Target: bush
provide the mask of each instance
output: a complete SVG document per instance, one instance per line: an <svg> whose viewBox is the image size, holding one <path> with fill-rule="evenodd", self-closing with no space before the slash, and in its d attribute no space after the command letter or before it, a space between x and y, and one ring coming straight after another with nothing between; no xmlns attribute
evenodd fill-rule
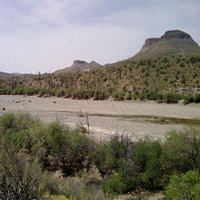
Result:
<svg viewBox="0 0 200 200"><path fill-rule="evenodd" d="M194 94L194 98L193 96L194 99L195 104L196 103L200 103L200 93L198 93Z"/></svg>
<svg viewBox="0 0 200 200"><path fill-rule="evenodd" d="M168 171L171 171L171 173L178 172L176 171L183 173L187 172L189 170L195 170L193 169L199 170L200 168L200 151L199 153L200 145L200 133L198 129L194 129L190 128L191 129L185 129L185 131L179 131L181 132L173 131L169 132L167 136L167 140L165 144L165 149L167 153L167 161Z"/></svg>
<svg viewBox="0 0 200 200"><path fill-rule="evenodd" d="M73 89L69 88L65 90L65 98L69 98L72 97L72 90Z"/></svg>
<svg viewBox="0 0 200 200"><path fill-rule="evenodd" d="M15 151L13 151L11 146L10 145L8 149L2 149L1 147L0 160L0 199L18 199L22 200L41 199L43 193L41 177L42 172L40 168L37 164L33 163L28 163L25 159L24 157L17 156Z"/></svg>
<svg viewBox="0 0 200 200"><path fill-rule="evenodd" d="M108 98L108 94L103 90L95 90L94 95L94 100L106 100Z"/></svg>
<svg viewBox="0 0 200 200"><path fill-rule="evenodd" d="M144 188L150 190L154 190L163 188L165 185L165 173L163 164L164 162L164 155L163 148L160 142L153 142L146 140L137 143L135 147L135 162L136 164L139 168L141 174L140 179L140 185Z"/></svg>
<svg viewBox="0 0 200 200"><path fill-rule="evenodd" d="M194 102L194 99L192 95L191 94L187 94L189 95L184 96L184 102L182 103L187 104Z"/></svg>
<svg viewBox="0 0 200 200"><path fill-rule="evenodd" d="M188 171L187 173L183 174L180 176L177 175L173 175L170 179L170 183L167 187L165 191L165 193L167 197L167 199L172 200L182 200L186 199L199 200L200 194L200 175L198 171Z"/></svg>
<svg viewBox="0 0 200 200"><path fill-rule="evenodd" d="M181 99L181 95L176 93L168 93L166 94L165 94L163 98L164 98L164 102L167 103L179 103L177 102Z"/></svg>
<svg viewBox="0 0 200 200"><path fill-rule="evenodd" d="M90 89L80 88L76 90L73 92L72 98L75 99L87 99L85 100L92 98L94 95L94 91Z"/></svg>
<svg viewBox="0 0 200 200"><path fill-rule="evenodd" d="M8 129L12 129L16 128L17 125L16 118L15 114L11 113L5 113L4 115L0 117L0 125L1 131L7 131Z"/></svg>
<svg viewBox="0 0 200 200"><path fill-rule="evenodd" d="M29 95L32 95L38 94L39 89L31 87L25 87L23 90L23 94L31 96ZM22 95L22 92L21 93Z"/></svg>
<svg viewBox="0 0 200 200"><path fill-rule="evenodd" d="M57 94L56 95L57 97L61 97L65 96L65 90L61 88L57 90Z"/></svg>
<svg viewBox="0 0 200 200"><path fill-rule="evenodd" d="M123 101L125 97L125 93L123 92L114 92L112 95L113 99L119 101Z"/></svg>
<svg viewBox="0 0 200 200"><path fill-rule="evenodd" d="M111 195L120 194L126 192L129 187L126 182L120 175L116 174L112 175L106 180L106 181L103 185L104 192L109 193Z"/></svg>

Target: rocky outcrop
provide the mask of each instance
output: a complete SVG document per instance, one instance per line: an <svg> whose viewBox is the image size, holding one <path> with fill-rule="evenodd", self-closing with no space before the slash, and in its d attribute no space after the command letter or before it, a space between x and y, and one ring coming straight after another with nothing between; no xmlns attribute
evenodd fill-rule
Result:
<svg viewBox="0 0 200 200"><path fill-rule="evenodd" d="M54 73L60 73L69 72L84 71L89 71L96 68L101 66L101 65L97 63L94 61L93 61L89 63L85 62L87 61L79 60L74 60L73 64L69 67L67 67L63 69L55 71Z"/></svg>

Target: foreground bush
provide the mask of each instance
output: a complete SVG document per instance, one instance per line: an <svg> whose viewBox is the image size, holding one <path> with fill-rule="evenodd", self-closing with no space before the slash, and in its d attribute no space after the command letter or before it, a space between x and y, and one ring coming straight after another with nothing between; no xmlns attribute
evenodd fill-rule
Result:
<svg viewBox="0 0 200 200"><path fill-rule="evenodd" d="M168 171L174 172L176 173L177 171L183 173L184 173L190 170L200 170L200 133L199 129L195 129L189 128L191 129L185 129L185 131L179 131L181 132L176 131L172 131L167 134L167 140L165 144L165 148L167 159L168 164L167 162Z"/></svg>
<svg viewBox="0 0 200 200"><path fill-rule="evenodd" d="M154 142L146 140L137 143L135 149L135 160L136 164L139 168L141 175L139 179L140 183L140 184L144 189L153 190L160 189L164 187L166 181L165 178L166 176L164 162L165 164L164 151L163 147L161 143L162 142Z"/></svg>
<svg viewBox="0 0 200 200"><path fill-rule="evenodd" d="M167 199L172 200L183 200L187 199L198 200L200 199L200 175L198 171L188 171L187 173L183 174L180 176L176 175L172 176L170 180L170 184L167 187L165 192L167 196Z"/></svg>
<svg viewBox="0 0 200 200"><path fill-rule="evenodd" d="M41 178L42 172L39 166L35 163L28 163L24 156L16 155L16 153L12 147L10 146L3 147L1 144L0 161L0 199L24 200L41 199L43 194L42 182Z"/></svg>
<svg viewBox="0 0 200 200"><path fill-rule="evenodd" d="M151 191L160 190L166 188L172 175L186 173L192 170L196 172L200 170L200 130L190 128L183 131L172 131L167 134L165 142L157 141L153 141L147 138L138 141L134 141L125 133L113 135L109 140L98 143L93 140L87 135L87 131L81 131L80 127L73 130L57 121L46 124L28 114L20 114L6 113L0 117L0 180L1 188L0 195L6 200L6 195L12 195L12 199L19 199L18 196L22 199L41 199L46 191L53 198L60 198L62 194L66 198L70 197L73 199L88 200L97 199L101 200L106 199L107 194L112 196L123 193L130 192L134 190L143 189ZM89 181L80 178L81 175L95 169L101 174L103 180L102 185L99 184L96 186ZM48 171L54 172L58 170L61 172L64 177L71 176L80 177L70 181L65 179L53 177ZM191 191L185 189L189 196ZM18 190L26 192L19 192ZM26 196L28 192L30 195ZM12 192L12 188L15 188Z"/></svg>

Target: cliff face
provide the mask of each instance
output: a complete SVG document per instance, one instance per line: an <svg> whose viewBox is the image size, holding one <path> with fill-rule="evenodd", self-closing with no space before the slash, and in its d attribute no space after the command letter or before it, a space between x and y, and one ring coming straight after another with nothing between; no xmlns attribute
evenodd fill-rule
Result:
<svg viewBox="0 0 200 200"><path fill-rule="evenodd" d="M172 30L171 31L167 31L164 35L159 38L152 38L146 39L145 43L142 48L140 52L133 57L134 58L143 58L147 57L164 56L169 56L182 54L183 55L188 55L195 54L200 55L200 48L198 45L192 38L189 34L179 30Z"/></svg>

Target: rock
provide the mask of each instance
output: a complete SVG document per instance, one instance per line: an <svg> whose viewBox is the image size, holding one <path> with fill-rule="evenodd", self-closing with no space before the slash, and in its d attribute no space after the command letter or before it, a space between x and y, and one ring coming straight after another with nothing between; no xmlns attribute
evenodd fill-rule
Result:
<svg viewBox="0 0 200 200"><path fill-rule="evenodd" d="M176 38L185 39L183 38L187 39L191 39L191 36L188 34L182 31L178 30L173 30L165 32L165 34L160 38L163 39L169 39Z"/></svg>
<svg viewBox="0 0 200 200"><path fill-rule="evenodd" d="M74 60L73 64L87 64L87 62L82 60Z"/></svg>

